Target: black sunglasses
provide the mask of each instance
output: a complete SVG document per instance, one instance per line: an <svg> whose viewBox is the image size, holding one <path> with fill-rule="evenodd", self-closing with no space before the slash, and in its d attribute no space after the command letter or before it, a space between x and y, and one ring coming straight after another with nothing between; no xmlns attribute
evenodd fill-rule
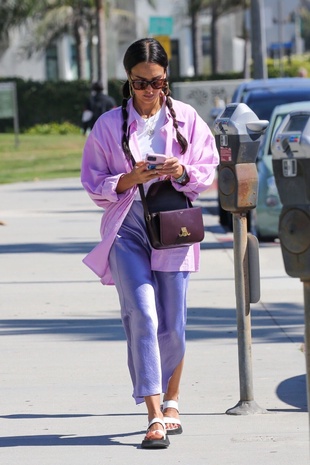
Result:
<svg viewBox="0 0 310 465"><path fill-rule="evenodd" d="M145 90L149 85L154 89L160 89L167 85L167 81L164 77L159 79L155 79L151 81L145 80L130 80L130 81L132 85L135 90Z"/></svg>

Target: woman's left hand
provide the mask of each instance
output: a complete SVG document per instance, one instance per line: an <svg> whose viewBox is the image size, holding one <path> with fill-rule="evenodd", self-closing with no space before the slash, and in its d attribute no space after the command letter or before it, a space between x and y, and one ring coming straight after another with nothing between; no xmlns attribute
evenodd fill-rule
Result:
<svg viewBox="0 0 310 465"><path fill-rule="evenodd" d="M184 169L183 165L181 165L178 158L176 157L170 157L166 159L164 163L160 169L157 169L157 171L160 176L169 175L175 178L176 179L182 176Z"/></svg>

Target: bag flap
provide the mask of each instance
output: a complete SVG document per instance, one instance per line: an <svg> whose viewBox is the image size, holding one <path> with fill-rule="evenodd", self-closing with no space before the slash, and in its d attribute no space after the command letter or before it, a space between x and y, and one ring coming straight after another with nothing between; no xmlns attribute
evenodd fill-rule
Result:
<svg viewBox="0 0 310 465"><path fill-rule="evenodd" d="M161 243L166 246L172 244L189 244L197 242L201 242L204 238L204 229L201 206L187 209L163 212L159 212Z"/></svg>

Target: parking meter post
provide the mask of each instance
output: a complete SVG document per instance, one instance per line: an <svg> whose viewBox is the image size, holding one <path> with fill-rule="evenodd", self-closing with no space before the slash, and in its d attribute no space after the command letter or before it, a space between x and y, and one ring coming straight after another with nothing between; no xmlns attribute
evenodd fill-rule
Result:
<svg viewBox="0 0 310 465"><path fill-rule="evenodd" d="M261 121L247 105L241 104L229 104L215 121L214 126L216 143L220 156L219 174L218 178L220 202L223 209L232 213L233 217L235 285L237 320L240 398L239 402L232 408L227 410L226 414L241 415L256 413L263 413L267 411L259 407L254 400L251 351L251 326L250 305L251 295L256 299L260 288L259 283L254 282L255 276L259 281L258 264L252 265L249 260L257 259L259 254L254 251L256 244L251 240L251 250L249 249L246 217L248 210L255 207L258 187L258 177L255 163L260 137L268 125L268 121ZM251 270L256 270L252 279L248 279Z"/></svg>
<svg viewBox="0 0 310 465"><path fill-rule="evenodd" d="M254 399L251 346L252 342L251 329L250 297L249 267L247 221L246 214L239 214L233 213L233 220L234 244L234 264L236 301L237 315L238 351L240 401L233 407L227 410L225 414L234 415L240 415L261 413L265 413L266 410L258 406Z"/></svg>
<svg viewBox="0 0 310 465"><path fill-rule="evenodd" d="M272 142L273 167L280 198L283 205L279 221L279 236L285 269L288 275L294 277L299 277L303 283L304 293L305 348L306 369L307 377L307 394L309 418L309 435L310 433L310 312L310 111L293 111L288 113L279 126Z"/></svg>
<svg viewBox="0 0 310 465"><path fill-rule="evenodd" d="M237 316L238 342L239 373L240 399L244 402L250 402L254 401L252 371L251 348L251 326L249 296L249 288L247 262L247 219L245 215L233 214L234 248L235 291L236 296Z"/></svg>

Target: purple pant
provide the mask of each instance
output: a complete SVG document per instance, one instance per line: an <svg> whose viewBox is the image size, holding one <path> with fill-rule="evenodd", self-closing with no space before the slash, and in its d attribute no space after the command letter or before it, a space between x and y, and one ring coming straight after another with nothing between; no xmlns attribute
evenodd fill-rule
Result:
<svg viewBox="0 0 310 465"><path fill-rule="evenodd" d="M133 385L133 396L137 404L144 401L144 396L152 395L166 392L169 380L175 369L184 357L185 349L185 329L187 312L186 303L186 295L189 272L160 272L151 270L150 261L151 247L147 237L143 214L142 202L135 201L120 229L117 237L110 251L109 262L120 300L122 320L126 334L128 349L128 365Z"/></svg>

